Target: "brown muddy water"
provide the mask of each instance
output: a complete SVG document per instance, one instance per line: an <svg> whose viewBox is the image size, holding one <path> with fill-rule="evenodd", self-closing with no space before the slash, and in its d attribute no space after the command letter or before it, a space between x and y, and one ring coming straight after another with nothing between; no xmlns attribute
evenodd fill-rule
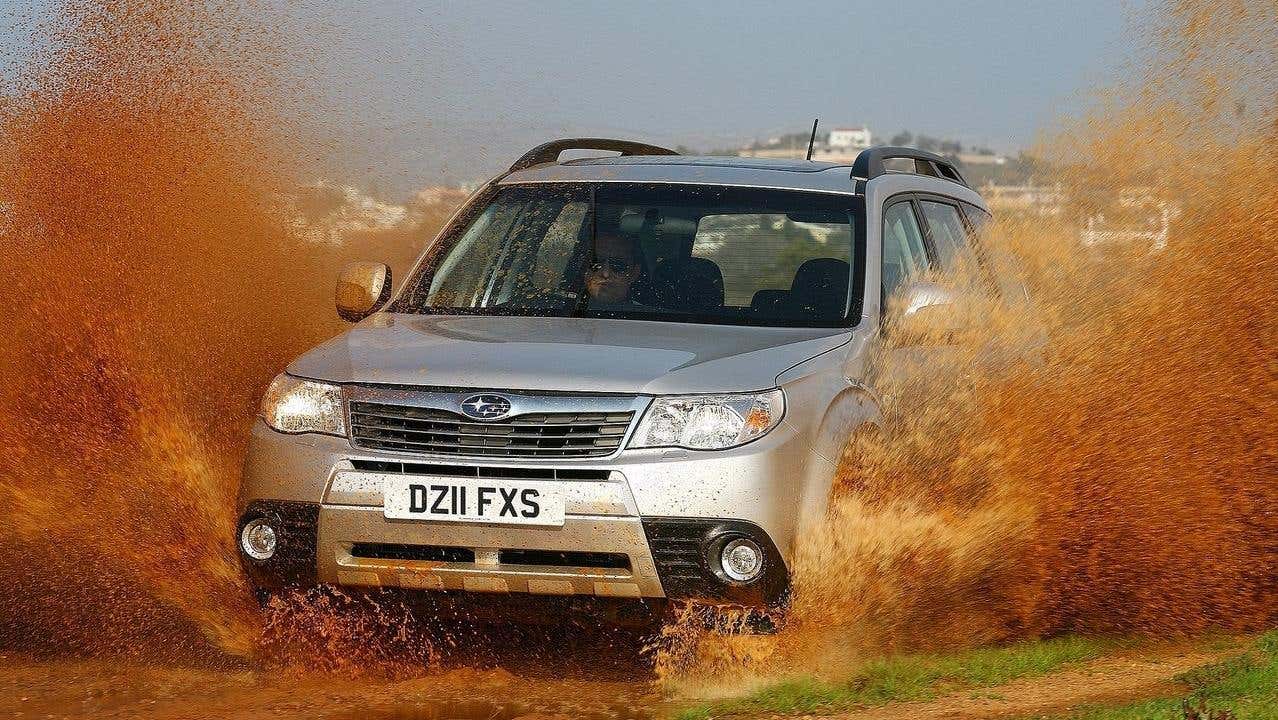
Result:
<svg viewBox="0 0 1278 720"><path fill-rule="evenodd" d="M658 711L660 698L641 683L593 675L578 668L571 678L525 675L517 664L514 671L458 669L396 679L328 675L302 676L247 670L215 670L100 659L34 659L23 655L0 658L0 717L198 718L314 717L347 720L506 720L518 717L646 718Z"/></svg>
<svg viewBox="0 0 1278 720"><path fill-rule="evenodd" d="M253 4L106 1L60 3L21 19L32 49L22 66L5 69L0 107L0 239L7 332L0 349L0 546L0 713L16 716L425 718L554 715L636 718L661 712L672 695L728 691L756 678L829 670L884 651L948 648L1066 632L1185 635L1217 628L1249 630L1278 624L1278 110L1278 12L1271 3L1164 1L1143 19L1154 62L1039 150L1065 198L1057 217L1004 217L987 238L991 255L1017 257L1034 302L972 309L972 332L955 344L945 371L899 362L872 364L892 420L877 435L852 438L831 515L798 548L792 616L777 636L741 638L703 630L699 622L675 623L657 637L600 630L589 612L559 616L550 628L474 623L389 597L316 592L259 610L244 586L232 544L234 500L247 429L265 383L297 353L340 330L329 300L335 269L350 259L380 258L400 269L423 247L448 208L426 206L396 229L352 233L340 243L317 242L299 216L296 190L323 144L306 134L305 55L288 23L265 23ZM1134 193L1178 208L1165 251L1082 252L1077 221ZM1041 362L993 372L978 359L1042 330L1051 338Z"/></svg>

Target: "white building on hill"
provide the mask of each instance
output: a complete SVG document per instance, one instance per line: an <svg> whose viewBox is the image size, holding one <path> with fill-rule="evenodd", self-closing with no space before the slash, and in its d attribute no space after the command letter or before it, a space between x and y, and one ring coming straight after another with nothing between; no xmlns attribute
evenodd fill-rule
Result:
<svg viewBox="0 0 1278 720"><path fill-rule="evenodd" d="M853 127L851 128L836 128L830 131L829 135L828 144L831 150L857 148L866 148L872 146L872 136L868 127Z"/></svg>

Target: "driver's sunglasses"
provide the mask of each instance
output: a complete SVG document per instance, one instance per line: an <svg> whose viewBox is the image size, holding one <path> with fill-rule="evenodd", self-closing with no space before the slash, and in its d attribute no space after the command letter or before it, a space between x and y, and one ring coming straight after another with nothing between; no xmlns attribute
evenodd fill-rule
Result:
<svg viewBox="0 0 1278 720"><path fill-rule="evenodd" d="M603 259L598 259L589 265L589 269L593 272L598 272L604 269L605 265L611 271L615 273L623 273L628 272L634 263L630 260L624 258L614 257Z"/></svg>

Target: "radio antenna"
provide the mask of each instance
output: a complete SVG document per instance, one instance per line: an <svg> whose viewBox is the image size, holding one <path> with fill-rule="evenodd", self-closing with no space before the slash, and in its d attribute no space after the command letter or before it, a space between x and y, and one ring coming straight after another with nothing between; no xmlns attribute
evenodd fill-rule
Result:
<svg viewBox="0 0 1278 720"><path fill-rule="evenodd" d="M807 150L806 160L811 162L819 118L815 118L813 124L809 144Z"/></svg>

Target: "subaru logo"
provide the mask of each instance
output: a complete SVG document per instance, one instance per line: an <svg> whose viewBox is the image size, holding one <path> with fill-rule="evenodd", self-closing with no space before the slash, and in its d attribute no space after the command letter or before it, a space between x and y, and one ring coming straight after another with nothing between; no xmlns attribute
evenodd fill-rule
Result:
<svg viewBox="0 0 1278 720"><path fill-rule="evenodd" d="M509 399L498 395L483 394L469 397L462 401L460 406L463 413L472 418L485 421L499 419L511 413L512 405Z"/></svg>

